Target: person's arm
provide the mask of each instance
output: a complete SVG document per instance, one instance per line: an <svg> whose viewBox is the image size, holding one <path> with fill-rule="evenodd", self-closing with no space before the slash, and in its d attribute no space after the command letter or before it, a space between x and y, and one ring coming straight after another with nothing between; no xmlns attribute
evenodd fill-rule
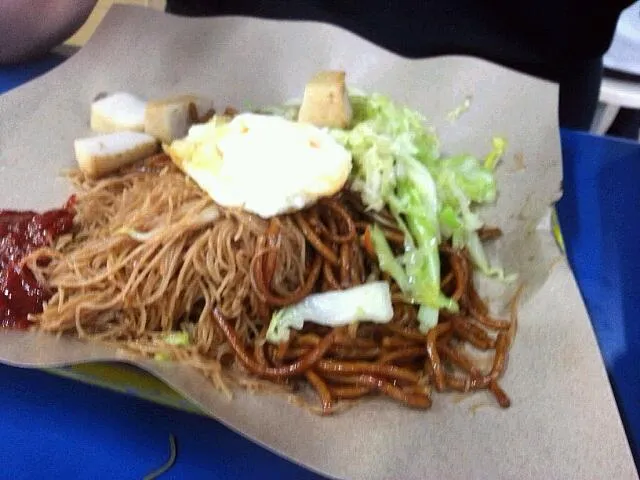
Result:
<svg viewBox="0 0 640 480"><path fill-rule="evenodd" d="M98 0L0 0L0 64L19 62L47 52L52 48L62 43L79 29L90 14Z"/></svg>

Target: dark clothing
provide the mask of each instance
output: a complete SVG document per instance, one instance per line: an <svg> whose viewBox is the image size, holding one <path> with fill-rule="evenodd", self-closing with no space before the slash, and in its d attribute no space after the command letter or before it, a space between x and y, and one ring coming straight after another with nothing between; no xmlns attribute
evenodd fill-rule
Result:
<svg viewBox="0 0 640 480"><path fill-rule="evenodd" d="M225 0L167 0L167 12L193 16L238 15L283 19L315 20L339 25L381 46L406 57L415 58L448 54L466 54L484 58L536 76L557 82L561 85L560 117L562 126L588 129L594 113L602 70L601 57L610 44L619 14L623 8L631 4L632 0L544 0L521 2L509 0ZM595 100L581 95L595 95Z"/></svg>

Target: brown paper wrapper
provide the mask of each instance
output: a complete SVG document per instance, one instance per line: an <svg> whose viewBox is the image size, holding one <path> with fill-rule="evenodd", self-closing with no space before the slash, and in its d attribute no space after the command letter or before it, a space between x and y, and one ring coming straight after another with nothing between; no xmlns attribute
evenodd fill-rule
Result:
<svg viewBox="0 0 640 480"><path fill-rule="evenodd" d="M499 198L496 205L483 211L484 218L506 232L494 249L508 271L517 271L527 288L520 310L520 326L503 383L513 400L509 410L498 409L484 392L461 399L453 395L437 395L430 412L411 411L383 399L368 401L338 416L323 419L288 403L282 396L254 395L240 391L230 402L193 369L165 363L126 359L154 374L228 426L277 453L328 476L365 479L412 478L606 478L625 479L638 478L591 325L571 271L554 242L545 219L553 202L560 197L561 173L556 86L476 59L455 56L423 60L405 60L339 28L311 22L282 22L233 17L213 19L186 19L138 8L115 6L87 45L60 67L0 98L0 188L3 208L48 209L62 204L71 190L59 171L73 165L73 139L89 133L89 104L99 92L123 90L148 98L191 92L214 97L218 107L230 105L241 108L278 104L300 95L307 80L320 69L344 69L350 86L383 93L424 113L440 135L444 151L482 155L489 151L491 136L504 136L510 144L499 168ZM0 362L28 367L58 366L91 361L124 359L121 353L101 345L34 333L0 332ZM447 115L470 96L471 108L452 124ZM504 301L509 291L486 289L497 301Z"/></svg>

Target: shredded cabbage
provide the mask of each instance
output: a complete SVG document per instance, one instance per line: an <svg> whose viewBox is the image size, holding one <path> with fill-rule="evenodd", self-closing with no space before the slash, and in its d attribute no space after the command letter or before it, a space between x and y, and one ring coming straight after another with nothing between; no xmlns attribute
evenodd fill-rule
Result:
<svg viewBox="0 0 640 480"><path fill-rule="evenodd" d="M189 332L185 331L173 331L175 332L170 332L162 336L161 339L164 344L175 346L188 346L190 343L190 336ZM154 360L159 361L169 361L171 358L169 354L165 352L157 352L154 356Z"/></svg>
<svg viewBox="0 0 640 480"><path fill-rule="evenodd" d="M439 314L439 310L431 308L425 305L421 305L418 311L418 315L417 316L419 324L419 329L421 332L426 334L429 330L437 325L438 321Z"/></svg>
<svg viewBox="0 0 640 480"><path fill-rule="evenodd" d="M503 155L507 145L506 140L500 137L494 137L492 140L492 149L485 159L484 164L485 168L493 170Z"/></svg>
<svg viewBox="0 0 640 480"><path fill-rule="evenodd" d="M185 331L179 331L175 332L171 332L162 337L163 342L169 345L178 346L187 346L190 342L189 333Z"/></svg>
<svg viewBox="0 0 640 480"><path fill-rule="evenodd" d="M450 112L448 113L447 117L450 123L454 123L463 114L468 111L471 106L472 96L466 96L463 102L458 106Z"/></svg>
<svg viewBox="0 0 640 480"><path fill-rule="evenodd" d="M387 323L393 318L393 311L390 288L388 282L378 281L343 290L311 294L298 303L284 308L273 314L266 336L267 341L274 343L282 343L289 339L291 328L301 330L305 321L309 321L322 325L334 327L347 325L359 321L367 321L379 323Z"/></svg>
<svg viewBox="0 0 640 480"><path fill-rule="evenodd" d="M476 232L483 224L482 219L472 211L472 205L495 202L497 194L494 170L506 147L506 141L497 137L493 139L492 149L483 162L470 155L442 156L436 133L425 126L425 120L419 113L394 103L387 97L377 94L367 95L353 93L350 97L354 114L352 128L347 130L336 129L332 131L335 138L351 151L353 157L352 188L360 193L367 208L377 210L388 207L406 234L405 252L396 259L380 230L372 229L372 240L381 268L392 276L410 300L421 305L418 315L422 331L426 331L437 323L438 309L458 310L457 303L444 295L440 288L439 245L443 239L450 239L457 248L467 247L476 267L487 275L506 280L503 270L490 265Z"/></svg>

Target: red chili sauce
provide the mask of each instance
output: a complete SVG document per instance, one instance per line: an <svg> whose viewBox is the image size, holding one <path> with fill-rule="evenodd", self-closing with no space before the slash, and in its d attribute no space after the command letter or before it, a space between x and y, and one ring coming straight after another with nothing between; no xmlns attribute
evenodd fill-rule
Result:
<svg viewBox="0 0 640 480"><path fill-rule="evenodd" d="M24 329L29 326L28 315L42 312L44 302L50 298L51 294L44 286L39 284L30 270L20 265L22 259L36 249L50 245L60 235L70 232L73 224L74 212L73 208L74 198L72 197L65 207L40 214L32 211L20 211L0 210L0 328L9 328Z"/></svg>

